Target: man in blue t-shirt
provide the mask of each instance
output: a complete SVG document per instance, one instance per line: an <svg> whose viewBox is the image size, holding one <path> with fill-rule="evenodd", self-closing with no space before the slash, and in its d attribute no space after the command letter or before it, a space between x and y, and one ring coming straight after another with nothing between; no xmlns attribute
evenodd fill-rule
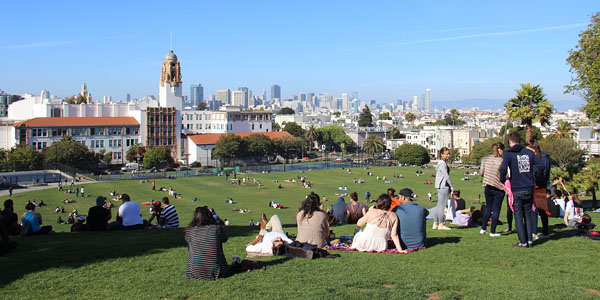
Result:
<svg viewBox="0 0 600 300"><path fill-rule="evenodd" d="M411 189L405 188L398 193L401 205L394 208L393 212L397 214L399 220L398 229L398 234L401 238L401 242L406 250L421 248L425 247L426 231L426 217L429 213L427 209L412 202L415 200L416 196Z"/></svg>

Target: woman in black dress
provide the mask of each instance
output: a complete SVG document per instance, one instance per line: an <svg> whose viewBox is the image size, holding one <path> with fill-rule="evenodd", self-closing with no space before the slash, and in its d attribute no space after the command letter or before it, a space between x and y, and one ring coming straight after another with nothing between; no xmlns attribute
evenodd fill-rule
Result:
<svg viewBox="0 0 600 300"><path fill-rule="evenodd" d="M205 206L196 208L193 219L185 232L185 239L188 245L188 258L186 268L186 278L191 279L214 280L217 278L229 277L231 273L223 252L222 243L227 242L227 237L223 229L222 225L219 225L212 215L208 207Z"/></svg>

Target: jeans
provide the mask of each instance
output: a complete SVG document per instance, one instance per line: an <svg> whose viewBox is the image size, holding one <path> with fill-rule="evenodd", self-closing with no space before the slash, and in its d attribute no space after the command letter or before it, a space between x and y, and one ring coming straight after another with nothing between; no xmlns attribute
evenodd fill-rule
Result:
<svg viewBox="0 0 600 300"><path fill-rule="evenodd" d="M517 231L518 237L521 244L527 244L530 240L532 243L532 232L531 230L533 222L532 216L533 190L519 190L517 191L513 191L514 199L513 208L514 206L515 227Z"/></svg>
<svg viewBox="0 0 600 300"><path fill-rule="evenodd" d="M512 211L509 203L509 199L510 198L506 197L507 207L507 223L509 232L511 230L512 230L513 215L513 211Z"/></svg>
<svg viewBox="0 0 600 300"><path fill-rule="evenodd" d="M536 211L532 211L532 216L533 222L531 230L532 234L537 234L538 218L538 213L542 223L542 234L545 235L549 235L548 216L545 210L542 210L536 207Z"/></svg>
<svg viewBox="0 0 600 300"><path fill-rule="evenodd" d="M432 216L435 223L443 224L445 220L444 208L446 207L448 200L450 190L448 186L443 188L439 188L438 191L438 200L434 215ZM448 209L454 209L454 201L450 201L451 205L452 206Z"/></svg>
<svg viewBox="0 0 600 300"><path fill-rule="evenodd" d="M481 229L486 230L488 221L491 213L492 221L490 231L491 233L495 233L503 200L505 195L504 191L488 185L486 185L484 192L486 200L486 205L485 209L483 213Z"/></svg>

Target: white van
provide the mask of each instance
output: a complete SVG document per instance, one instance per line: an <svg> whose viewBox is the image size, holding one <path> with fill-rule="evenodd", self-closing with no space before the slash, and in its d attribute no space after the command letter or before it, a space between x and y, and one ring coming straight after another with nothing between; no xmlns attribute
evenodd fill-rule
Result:
<svg viewBox="0 0 600 300"><path fill-rule="evenodd" d="M127 163L126 165L121 168L121 171L129 172L130 171L138 170L139 168L139 164L137 163Z"/></svg>

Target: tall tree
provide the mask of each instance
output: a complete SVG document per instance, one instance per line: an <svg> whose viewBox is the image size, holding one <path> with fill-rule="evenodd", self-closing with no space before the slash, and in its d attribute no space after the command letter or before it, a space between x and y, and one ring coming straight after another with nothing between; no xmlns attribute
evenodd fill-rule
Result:
<svg viewBox="0 0 600 300"><path fill-rule="evenodd" d="M313 125L311 125L307 130L305 134L305 138L310 145L311 150L314 146L314 142L319 140L320 139L320 135L315 126Z"/></svg>
<svg viewBox="0 0 600 300"><path fill-rule="evenodd" d="M585 151L578 148L577 142L570 138L562 138L551 135L539 141L541 150L548 154L549 154L552 164L559 167L559 168L567 171L570 175L577 173L584 165L584 157Z"/></svg>
<svg viewBox="0 0 600 300"><path fill-rule="evenodd" d="M574 137L575 133L574 133L572 125L568 122L561 119L558 123L556 131L554 134L559 137L566 138L570 138Z"/></svg>
<svg viewBox="0 0 600 300"><path fill-rule="evenodd" d="M354 147L354 143L352 139L346 134L341 126L335 125L329 125L317 129L321 138L322 143L325 144L327 149L332 151L332 147L337 151L345 150L346 151L351 149Z"/></svg>
<svg viewBox="0 0 600 300"><path fill-rule="evenodd" d="M267 136L263 134L258 133L254 133L244 138L247 149L247 156L254 158L258 160L265 157L270 157L274 152L274 145L272 140Z"/></svg>
<svg viewBox="0 0 600 300"><path fill-rule="evenodd" d="M444 119L448 125L452 125L452 126L456 125L460 125L458 123L460 114L458 110L456 109L451 109L449 113L445 115L445 117Z"/></svg>
<svg viewBox="0 0 600 300"><path fill-rule="evenodd" d="M245 152L244 142L241 137L237 135L232 133L228 133L221 136L217 141L214 148L212 156L223 161L228 165L234 160L242 158L246 157Z"/></svg>
<svg viewBox="0 0 600 300"><path fill-rule="evenodd" d="M363 142L363 149L365 153L370 155L373 156L376 154L381 153L386 149L385 144L383 140L380 136L374 134L370 134Z"/></svg>
<svg viewBox="0 0 600 300"><path fill-rule="evenodd" d="M370 110L368 106L365 106L365 107L361 113L360 113L358 121L358 126L361 127L372 127L373 125L373 117Z"/></svg>
<svg viewBox="0 0 600 300"><path fill-rule="evenodd" d="M295 114L295 112L292 108L286 107L282 107L284 108L281 108L279 112L276 114L283 115L291 115Z"/></svg>
<svg viewBox="0 0 600 300"><path fill-rule="evenodd" d="M386 137L389 139L395 139L400 137L401 136L400 129L399 131L398 127L393 127L386 133Z"/></svg>
<svg viewBox="0 0 600 300"><path fill-rule="evenodd" d="M586 104L583 109L588 117L594 122L600 121L600 65L599 61L600 53L600 13L596 13L592 17L587 29L579 34L580 39L575 48L570 50L567 62L570 66L570 71L573 75L570 84L566 86L565 92L579 95L586 100Z"/></svg>
<svg viewBox="0 0 600 300"><path fill-rule="evenodd" d="M302 141L298 139L286 136L274 140L275 149L278 154L285 159L287 164L289 159L297 158L302 152Z"/></svg>
<svg viewBox="0 0 600 300"><path fill-rule="evenodd" d="M395 149L395 157L399 163L403 164L414 165L422 165L426 164L430 162L430 157L427 149L421 145L411 144L404 144Z"/></svg>
<svg viewBox="0 0 600 300"><path fill-rule="evenodd" d="M42 168L42 163L43 157L36 149L29 145L18 145L15 147L11 148L7 155L7 161L8 169L19 171L36 170Z"/></svg>
<svg viewBox="0 0 600 300"><path fill-rule="evenodd" d="M461 157L460 150L456 148L451 148L450 151L450 156L449 160L450 162L454 162L460 159Z"/></svg>
<svg viewBox="0 0 600 300"><path fill-rule="evenodd" d="M139 143L135 143L135 144L131 146L128 150L126 154L126 159L130 162L137 162L138 160L138 154L141 162L142 158L143 160L143 156L146 151L146 148Z"/></svg>
<svg viewBox="0 0 600 300"><path fill-rule="evenodd" d="M151 147L144 153L144 157L143 164L144 168L150 168L168 165L173 162L173 157L172 159L171 153L169 149L165 147Z"/></svg>
<svg viewBox="0 0 600 300"><path fill-rule="evenodd" d="M410 123L412 124L410 125L415 125L412 123L416 120L416 116L411 112L407 112L405 115L405 120Z"/></svg>
<svg viewBox="0 0 600 300"><path fill-rule="evenodd" d="M299 125L295 122L287 122L284 127L282 131L286 131L295 137L300 137L303 135L304 131L300 125Z"/></svg>
<svg viewBox="0 0 600 300"><path fill-rule="evenodd" d="M598 207L597 203L596 192L598 188L600 181L600 159L593 159L588 162L586 167L580 172L575 176L575 180L586 192L590 192L592 195L593 205L594 209Z"/></svg>
<svg viewBox="0 0 600 300"><path fill-rule="evenodd" d="M65 136L60 140L47 147L42 150L42 154L46 163L61 163L66 165L84 170L91 170L97 167L100 157L79 142L72 139L72 136Z"/></svg>
<svg viewBox="0 0 600 300"><path fill-rule="evenodd" d="M277 131L281 131L281 125L280 127L279 123L273 121L272 124L272 131L277 132Z"/></svg>
<svg viewBox="0 0 600 300"><path fill-rule="evenodd" d="M516 97L509 99L505 106L507 113L512 119L521 121L527 128L526 141L529 141L532 137L532 129L534 121L539 121L542 126L548 125L550 117L554 107L546 97L540 85L532 85L528 82L524 84L520 84L520 89L515 90L517 94Z"/></svg>

